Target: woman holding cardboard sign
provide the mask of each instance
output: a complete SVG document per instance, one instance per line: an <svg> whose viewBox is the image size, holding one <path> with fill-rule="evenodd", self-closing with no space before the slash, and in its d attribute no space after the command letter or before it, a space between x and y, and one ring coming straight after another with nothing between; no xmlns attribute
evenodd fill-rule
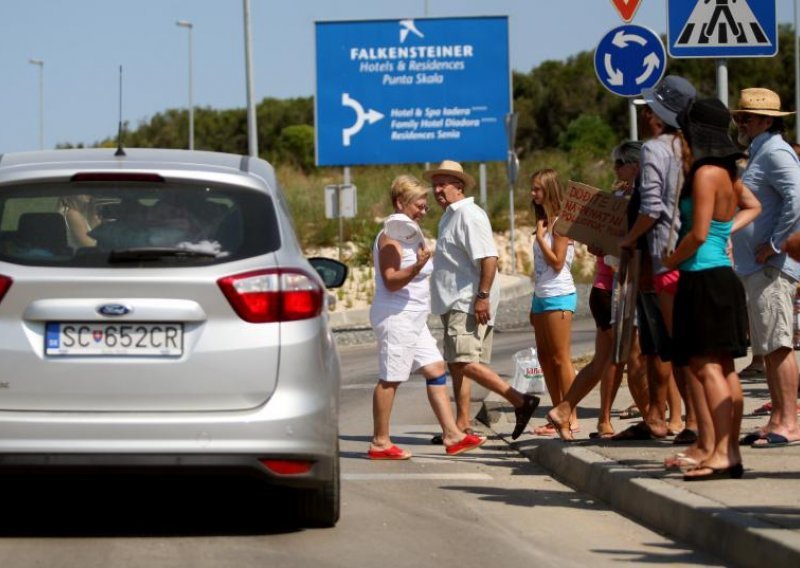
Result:
<svg viewBox="0 0 800 568"><path fill-rule="evenodd" d="M545 380L554 407L561 402L573 383L575 374L571 361L571 325L577 302L576 290L571 273L571 267L574 256L574 245L568 237L555 233L553 229L563 202L563 191L556 172L550 168L536 171L531 177L531 196L535 219L536 232L533 247L535 282L530 318L534 330L537 349ZM536 435L570 437L579 429L574 409L564 428L565 432L559 432L552 424L548 423L533 430Z"/></svg>

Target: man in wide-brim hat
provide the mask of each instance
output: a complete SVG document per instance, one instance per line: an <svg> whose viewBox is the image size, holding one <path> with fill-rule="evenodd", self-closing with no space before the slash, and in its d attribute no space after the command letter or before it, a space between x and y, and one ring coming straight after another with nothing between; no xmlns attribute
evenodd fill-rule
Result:
<svg viewBox="0 0 800 568"><path fill-rule="evenodd" d="M475 185L475 179L465 172L461 164L451 160L444 160L438 167L424 172L423 177L432 183L435 199L444 211L440 220L431 281L431 312L441 317L444 327L444 356L451 373L457 409L456 424L466 432L470 427L470 379L504 397L514 406L516 421L511 438L515 439L521 434L539 403L539 397L513 390L490 366L494 319L499 303L499 285L496 278L498 255L489 218L471 197L466 197L464 192Z"/></svg>
<svg viewBox="0 0 800 568"><path fill-rule="evenodd" d="M755 195L761 203L762 211L755 221L733 235L735 267L747 291L751 346L754 355L764 355L766 363L766 375L773 406L767 425L742 438L742 442L757 448L769 448L781 446L800 440L797 417L798 366L793 351L793 304L797 282L800 277L800 263L787 256L783 249L788 238L800 220L800 161L792 148L782 137L783 117L794 113L782 109L779 94L764 88L742 89L738 107L731 111L738 130L738 141L749 146L749 161L741 180Z"/></svg>

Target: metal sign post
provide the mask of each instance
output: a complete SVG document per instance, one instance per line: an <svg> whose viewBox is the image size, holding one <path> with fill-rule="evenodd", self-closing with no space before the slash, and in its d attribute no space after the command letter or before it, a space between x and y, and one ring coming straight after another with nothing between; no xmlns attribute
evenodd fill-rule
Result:
<svg viewBox="0 0 800 568"><path fill-rule="evenodd" d="M507 174L509 185L509 205L510 225L509 240L511 264L511 273L516 275L516 260L514 244L515 216L515 209L514 205L515 197L515 184L518 176L519 168L519 161L515 149L516 132L518 120L518 113L508 113L505 118L505 125L508 142L507 165Z"/></svg>
<svg viewBox="0 0 800 568"><path fill-rule="evenodd" d="M357 189L355 185L348 183L343 184L332 184L325 187L325 210L326 218L331 219L338 219L338 257L340 261L342 260L343 230L343 219L356 217L357 211ZM349 179L349 175L345 175L345 179Z"/></svg>

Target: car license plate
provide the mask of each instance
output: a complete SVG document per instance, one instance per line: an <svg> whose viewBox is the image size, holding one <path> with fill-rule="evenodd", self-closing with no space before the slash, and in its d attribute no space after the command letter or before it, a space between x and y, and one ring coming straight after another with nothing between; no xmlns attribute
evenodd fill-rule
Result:
<svg viewBox="0 0 800 568"><path fill-rule="evenodd" d="M45 343L45 354L53 356L82 356L89 355L112 356L181 356L183 349L183 325L179 323L141 323L137 322L125 323L77 322L50 322L46 324Z"/></svg>

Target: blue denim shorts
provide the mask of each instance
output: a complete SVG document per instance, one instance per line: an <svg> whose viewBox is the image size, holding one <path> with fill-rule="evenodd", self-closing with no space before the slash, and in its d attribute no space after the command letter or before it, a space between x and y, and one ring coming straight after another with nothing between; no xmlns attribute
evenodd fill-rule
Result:
<svg viewBox="0 0 800 568"><path fill-rule="evenodd" d="M574 292L570 294L552 297L546 297L542 298L534 295L532 300L531 309L531 313L536 314L552 311L566 311L575 312L577 305L577 294Z"/></svg>

